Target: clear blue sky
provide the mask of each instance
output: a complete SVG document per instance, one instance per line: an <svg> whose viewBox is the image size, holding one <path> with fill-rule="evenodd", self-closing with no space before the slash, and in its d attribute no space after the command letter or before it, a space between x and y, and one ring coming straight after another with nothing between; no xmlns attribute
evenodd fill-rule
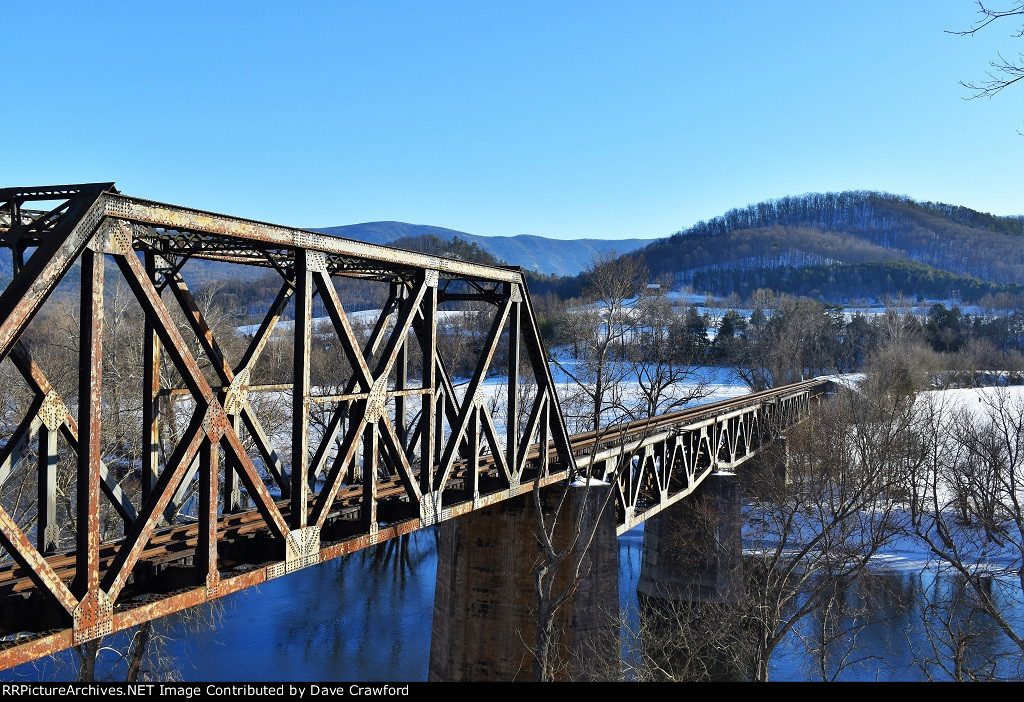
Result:
<svg viewBox="0 0 1024 702"><path fill-rule="evenodd" d="M296 226L325 226L380 220L433 224L485 235L534 234L562 238L660 237L735 207L769 198L814 191L876 189L1003 214L1023 214L1024 84L992 99L967 101L958 80L979 79L998 51L1015 59L1024 46L1013 24L996 24L971 39L943 32L968 27L978 16L971 0L752 1L340 2L11 2L4 6L0 48L5 100L0 116L0 186L113 180L126 194Z"/></svg>

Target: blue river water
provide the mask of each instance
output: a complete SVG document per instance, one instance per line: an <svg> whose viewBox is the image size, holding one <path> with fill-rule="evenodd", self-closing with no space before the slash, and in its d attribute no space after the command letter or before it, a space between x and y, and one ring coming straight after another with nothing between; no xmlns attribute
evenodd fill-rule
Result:
<svg viewBox="0 0 1024 702"><path fill-rule="evenodd" d="M409 535L407 550L393 543L303 570L190 611L160 620L154 627L154 637L143 665L153 679L195 681L419 681L427 679L435 582L436 554L434 532L426 530ZM839 678L849 680L914 680L927 679L917 662L927 650L920 614L930 592L942 584L927 573L877 571L867 577L852 598L872 612L873 623L856 632L856 643ZM632 624L636 621L636 585L640 572L642 527L620 537L620 605ZM816 661L797 636L790 636L771 661L772 680L820 680ZM1 680L74 680L77 667L74 652L67 652L1 673ZM116 650L125 648L127 635L115 636L110 651L100 651L98 674L115 680L125 667ZM1007 653L999 632L982 626L975 633L983 651ZM813 640L817 621L809 618L798 633ZM1002 672L1016 678L1013 669Z"/></svg>

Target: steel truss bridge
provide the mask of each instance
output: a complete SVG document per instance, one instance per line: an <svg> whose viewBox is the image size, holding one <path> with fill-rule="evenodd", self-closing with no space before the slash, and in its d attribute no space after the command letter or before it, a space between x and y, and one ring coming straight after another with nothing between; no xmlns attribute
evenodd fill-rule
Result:
<svg viewBox="0 0 1024 702"><path fill-rule="evenodd" d="M712 471L735 467L805 414L829 383L811 381L638 422L603 434L568 434L523 273L517 268L480 265L129 197L106 183L0 189L0 245L9 250L14 273L0 296L0 365L21 387L0 389L4 442L0 456L0 590L0 670L274 579L565 479L590 476L612 482L619 534L686 496ZM184 277L197 260L277 273L279 288L257 330L232 362ZM110 324L103 300L117 284L128 289L138 324L131 332L142 369L127 426L110 420ZM489 310L489 332L472 349L476 366L467 383L457 384L439 348L439 320L445 309L473 306ZM79 337L64 340L76 378L50 381L34 336L44 307L60 297L78 309ZM360 335L337 290L346 278L380 286L385 302L369 334ZM340 391L328 394L311 380L314 351L319 344L346 373ZM503 432L483 382L500 356L509 380L500 408L509 420ZM261 357L283 340L291 353L290 378L261 378ZM288 411L286 427L270 429L258 410L260 396ZM315 297L329 318L326 331L313 323ZM134 434L134 454L124 436Z"/></svg>

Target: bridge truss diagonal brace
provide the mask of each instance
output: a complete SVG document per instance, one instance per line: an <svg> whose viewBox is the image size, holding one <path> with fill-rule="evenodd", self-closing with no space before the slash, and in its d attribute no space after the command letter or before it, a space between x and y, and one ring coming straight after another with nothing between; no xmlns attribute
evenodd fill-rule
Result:
<svg viewBox="0 0 1024 702"><path fill-rule="evenodd" d="M78 258L94 235L99 224L107 212L108 203L105 196L97 191L75 195L76 202L68 211L62 224L42 241L25 266L20 269L0 295L0 360L6 358L35 315L60 281Z"/></svg>
<svg viewBox="0 0 1024 702"><path fill-rule="evenodd" d="M482 403L481 389L483 381L490 366L511 307L511 301L506 298L494 320L484 345L484 349L469 384L457 419L439 465L434 485L435 490L443 489L449 478L455 461L455 454L469 426L471 416Z"/></svg>
<svg viewBox="0 0 1024 702"><path fill-rule="evenodd" d="M359 347L346 314L328 276L315 275L314 278L341 344L343 351L349 359L351 367L359 370L347 383L344 389L346 394L351 394L360 384L367 393L373 386L372 377L364 359L374 354L383 340L389 318L396 300L393 289L383 308L365 345L360 353L356 351ZM324 471L331 447L337 439L343 421L350 413L350 403L341 402L333 411L318 448L309 466L310 476L312 481ZM348 442L343 441L335 460L335 466L342 459Z"/></svg>
<svg viewBox="0 0 1024 702"><path fill-rule="evenodd" d="M35 361L24 342L20 341L15 344L10 355L11 360L38 398L42 398L42 404L35 410L36 418L26 436L30 442L43 427L50 432L59 431L76 454L83 450L79 441L78 423L64 401L49 382L42 370ZM105 463L101 459L100 464L101 489L124 522L129 525L137 516L137 511ZM0 485L5 478L8 467L7 453L0 454ZM27 417L34 413L31 407Z"/></svg>
<svg viewBox="0 0 1024 702"><path fill-rule="evenodd" d="M559 463L569 472L570 481L578 475L578 467L571 446L571 442L548 361L549 356L542 337L524 276L520 282L522 289L522 322L526 346L533 370L539 386L548 391L548 402L545 409L549 418L544 431L550 431L550 436L554 441ZM542 462L546 462L546 455Z"/></svg>
<svg viewBox="0 0 1024 702"><path fill-rule="evenodd" d="M78 605L78 600L45 559L33 545L5 508L0 507L0 543L16 562L25 569L32 581L42 592L46 593L69 614L73 613Z"/></svg>
<svg viewBox="0 0 1024 702"><path fill-rule="evenodd" d="M147 313L152 314L158 323L155 328L167 352L197 403L197 413L215 405L218 414L224 414L216 395L204 376L174 322L138 257L133 253L113 255L124 277ZM255 468L230 422L226 422L224 433L230 447L229 457L241 464L247 489L267 523L283 540L287 530L284 519L262 481L256 474Z"/></svg>

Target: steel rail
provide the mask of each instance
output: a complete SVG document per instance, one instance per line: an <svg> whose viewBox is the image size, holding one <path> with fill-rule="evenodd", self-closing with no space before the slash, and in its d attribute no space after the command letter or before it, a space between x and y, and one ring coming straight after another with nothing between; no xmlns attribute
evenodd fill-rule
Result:
<svg viewBox="0 0 1024 702"><path fill-rule="evenodd" d="M812 379L780 388L766 390L678 411L655 418L639 420L602 432L582 432L569 437L575 456L587 456L603 444L625 444L635 442L638 436L652 439L668 428L680 431L709 419L720 418L737 409L759 406L767 399L786 397L817 389L825 391L828 381ZM140 557L140 563L165 564L194 556L199 530L198 522L157 529ZM218 543L228 545L235 539L269 531L264 519L257 509L223 515L218 520ZM29 590L35 586L22 567L14 563L0 565L0 598ZM358 512L363 490L361 483L341 487L332 505L331 516L333 520L346 520L346 516ZM75 574L75 550L68 550L49 556L46 560L62 580L71 581ZM403 498L406 494L398 476L376 481L379 500ZM100 553L101 567L106 567L112 560L119 544L115 539L102 546ZM480 457L478 472L496 476L494 455L487 454ZM467 461L460 461L456 466L455 482L465 481L468 471ZM527 461L535 461L540 453L539 445L534 443L527 453ZM289 500L283 499L275 503L287 519L289 511ZM309 497L310 505L316 500L316 494ZM555 448L550 448L549 457L555 456Z"/></svg>

